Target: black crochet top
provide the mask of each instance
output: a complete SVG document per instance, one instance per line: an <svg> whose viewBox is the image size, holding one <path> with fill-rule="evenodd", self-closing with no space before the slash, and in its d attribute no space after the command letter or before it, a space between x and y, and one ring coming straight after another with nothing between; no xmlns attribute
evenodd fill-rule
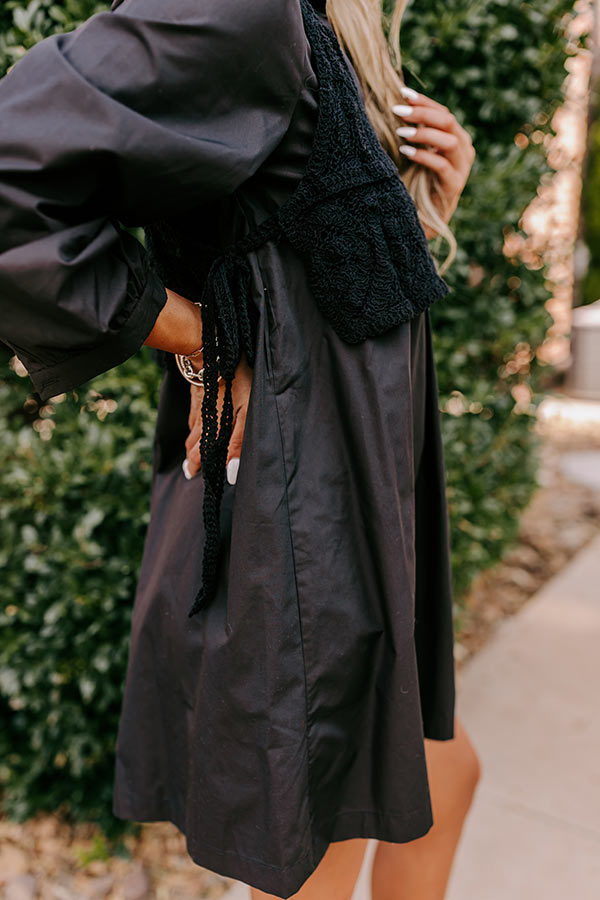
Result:
<svg viewBox="0 0 600 900"><path fill-rule="evenodd" d="M353 344L374 337L424 311L450 289L437 272L414 202L372 127L356 85L336 37L307 0L299 0L319 84L319 106L313 145L305 172L291 197L260 225L224 250L213 247L207 225L188 218L155 222L145 228L149 261L164 283L190 299L202 301L204 384L200 454L204 487L203 516L205 531L202 582L188 614L194 615L214 598L219 547L219 521L228 447L233 425L231 383L243 351L251 368L255 357L256 308L250 294L251 272L246 255L267 241L288 241L302 258L309 274L311 291L322 313L343 340ZM220 422L217 408L219 372L225 383L224 402ZM172 355L159 351L155 356L162 365L171 366Z"/></svg>

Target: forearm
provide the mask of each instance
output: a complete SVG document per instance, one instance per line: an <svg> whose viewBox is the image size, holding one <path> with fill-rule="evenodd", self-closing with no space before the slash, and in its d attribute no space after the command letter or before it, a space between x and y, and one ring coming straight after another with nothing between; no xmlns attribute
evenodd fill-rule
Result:
<svg viewBox="0 0 600 900"><path fill-rule="evenodd" d="M172 290L166 289L167 301L161 310L151 331L144 343L151 347L170 352L187 355L192 353L202 346L202 324L200 308Z"/></svg>

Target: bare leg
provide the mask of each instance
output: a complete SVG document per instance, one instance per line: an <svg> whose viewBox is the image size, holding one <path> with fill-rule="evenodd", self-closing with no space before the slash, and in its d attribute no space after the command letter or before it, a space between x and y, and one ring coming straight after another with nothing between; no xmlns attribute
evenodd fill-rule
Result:
<svg viewBox="0 0 600 900"><path fill-rule="evenodd" d="M460 834L480 776L479 758L459 720L455 717L455 737L449 741L425 740L425 748L431 795L434 825L423 837L404 843L378 842L373 862L372 877L372 900L443 900Z"/></svg>
<svg viewBox="0 0 600 900"><path fill-rule="evenodd" d="M354 887L360 871L367 844L367 839L358 838L344 841L334 842L329 846L318 866L299 891L293 895L294 900L351 900ZM252 900L278 900L273 895L267 894L252 888L251 893Z"/></svg>

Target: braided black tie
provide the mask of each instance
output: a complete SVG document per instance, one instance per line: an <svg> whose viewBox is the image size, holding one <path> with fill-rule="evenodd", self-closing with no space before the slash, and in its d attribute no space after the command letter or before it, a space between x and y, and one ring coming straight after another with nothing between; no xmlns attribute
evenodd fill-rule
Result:
<svg viewBox="0 0 600 900"><path fill-rule="evenodd" d="M209 272L202 300L202 313L204 354L204 391L201 411L202 419L202 432L200 442L201 467L204 481L203 515L205 538L201 585L188 614L189 618L208 605L215 593L220 541L220 514L228 449L233 427L232 381L243 350L249 366L253 368L255 349L248 307L252 272L245 257L230 252L215 260ZM219 372L225 383L224 398L220 421L218 419L218 382Z"/></svg>

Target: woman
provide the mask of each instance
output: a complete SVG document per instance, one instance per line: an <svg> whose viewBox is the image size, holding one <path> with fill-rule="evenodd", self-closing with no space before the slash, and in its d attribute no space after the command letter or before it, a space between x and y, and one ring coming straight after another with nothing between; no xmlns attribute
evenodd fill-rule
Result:
<svg viewBox="0 0 600 900"><path fill-rule="evenodd" d="M43 401L129 358L143 344L153 347L164 370L157 416L150 520L133 613L130 651L117 745L113 812L124 819L173 821L184 834L194 862L250 884L254 896L350 898L367 837L379 838L373 878L374 898L442 898L454 851L477 778L477 757L454 715L452 616L442 459L428 307L448 290L433 265L414 203L397 173L402 161L428 235L445 232L473 161L471 141L449 112L426 96L405 91L385 52L377 4L371 0L328 0L327 9L307 0L262 0L254 4L204 0L114 0L111 12L96 15L74 32L40 42L0 82L0 287L3 338L22 359ZM145 226L146 250L119 224ZM396 126L405 140L402 159L395 143Z"/></svg>

